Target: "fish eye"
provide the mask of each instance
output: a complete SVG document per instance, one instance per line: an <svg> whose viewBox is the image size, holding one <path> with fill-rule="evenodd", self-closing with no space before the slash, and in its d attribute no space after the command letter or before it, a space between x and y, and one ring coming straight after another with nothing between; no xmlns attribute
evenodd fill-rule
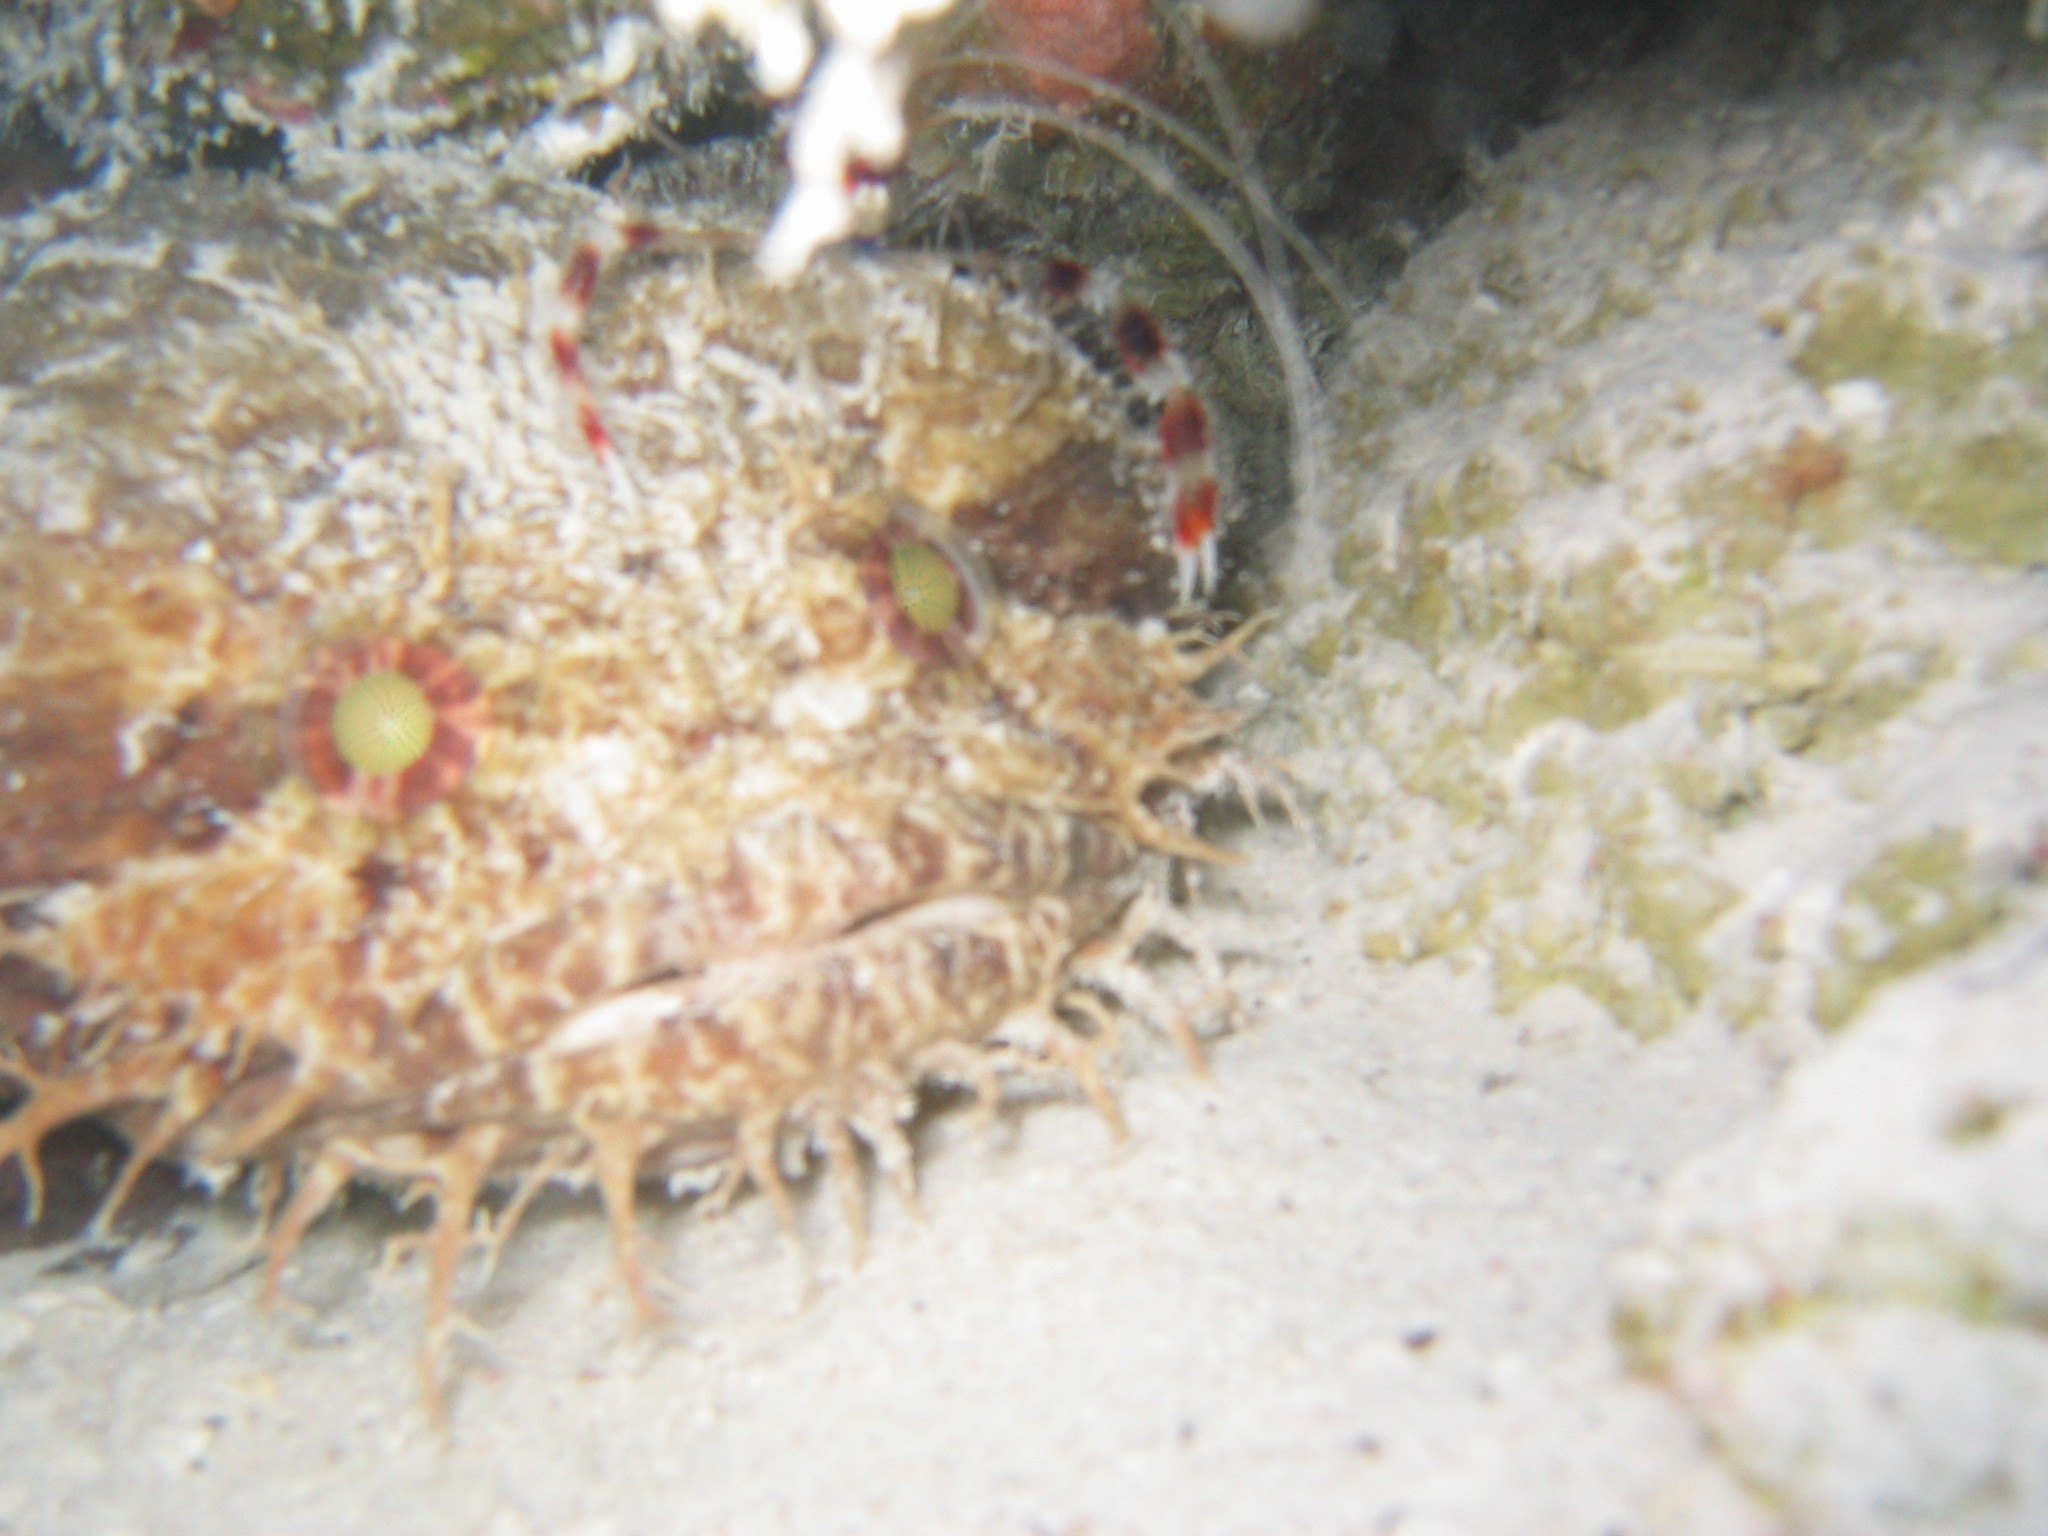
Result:
<svg viewBox="0 0 2048 1536"><path fill-rule="evenodd" d="M893 595L905 618L925 635L939 635L951 627L959 615L963 598L963 584L945 554L933 544L917 541L898 544L888 554L888 576Z"/></svg>
<svg viewBox="0 0 2048 1536"><path fill-rule="evenodd" d="M401 671L387 669L368 673L348 685L337 698L329 721L336 751L355 772L370 775L393 774L410 768L426 755L434 734L435 710L419 683Z"/></svg>
<svg viewBox="0 0 2048 1536"><path fill-rule="evenodd" d="M875 620L899 650L922 664L943 666L958 664L978 649L985 635L989 606L989 585L972 558L927 514L912 510L897 513L870 541L860 556L861 582Z"/></svg>
<svg viewBox="0 0 2048 1536"><path fill-rule="evenodd" d="M490 713L477 680L452 656L432 645L389 636L367 641L343 641L313 656L294 695L286 703L283 731L286 754L318 792L379 821L397 821L452 793L470 773Z"/></svg>

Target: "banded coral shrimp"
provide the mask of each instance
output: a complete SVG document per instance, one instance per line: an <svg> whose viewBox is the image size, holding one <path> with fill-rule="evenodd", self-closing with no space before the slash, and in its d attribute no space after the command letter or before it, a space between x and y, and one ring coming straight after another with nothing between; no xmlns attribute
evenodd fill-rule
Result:
<svg viewBox="0 0 2048 1536"><path fill-rule="evenodd" d="M1314 358L1323 340L1342 331L1355 307L1346 279L1281 205L1262 167L1247 109L1262 113L1261 132L1276 109L1274 80L1300 65L1217 28L1209 11L1156 0L990 0L937 45L911 93L912 138L895 238L942 247L987 245L1031 252L1045 261L1062 298L1077 262L1092 266L1082 295L1117 334L1134 311L1176 349L1165 369L1199 380L1232 444L1231 508L1261 498L1279 509L1323 495L1320 386ZM1112 52L1070 29L1077 10L1111 37L1141 38ZM1144 393L1158 401L1159 387L1118 342L1114 348ZM1254 439L1286 441L1286 452L1262 451Z"/></svg>
<svg viewBox="0 0 2048 1536"><path fill-rule="evenodd" d="M1135 385L1132 413L1154 434L1175 485L1163 518L1173 532L1184 597L1215 590L1215 529L1256 503L1264 522L1321 495L1320 396L1312 351L1347 324L1353 305L1344 279L1278 202L1263 174L1244 106L1254 108L1262 134L1289 90L1265 81L1266 72L1315 70L1301 55L1269 65L1267 52L1216 31L1237 56L1220 63L1203 36L1210 12L1160 0L993 0L963 7L878 4L877 13L939 12L859 70L867 95L841 102L841 44L830 41L792 116L785 145L793 179L759 245L763 267L785 280L823 243L851 228L886 246L943 250L1029 290L1094 333L1083 342ZM767 42L746 30L754 8L710 9L754 47L758 79L773 75ZM592 254L622 248L609 230L576 254L582 277L593 271ZM1020 179L1044 182L1028 208L1001 207ZM1117 220L1116 239L1103 241L1102 210L1132 205L1146 210ZM1256 20L1297 25L1309 7L1264 8ZM572 366L563 371L587 416L588 390ZM884 131L900 100L907 134ZM588 309L587 286L569 304ZM816 215L813 201L843 205Z"/></svg>
<svg viewBox="0 0 2048 1536"><path fill-rule="evenodd" d="M1069 260L1048 259L1035 274L1036 296L1056 314L1081 315L1104 329L1101 347L1135 388L1152 418L1158 456L1166 478L1160 522L1173 554L1179 603L1184 607L1216 592L1221 491L1214 462L1212 418L1180 350L1146 305L1125 296L1114 277ZM576 246L556 278L544 278L542 330L549 359L570 402L578 432L607 473L616 497L631 498L638 494L621 461L585 361L583 328L606 270L628 254L660 248L667 238L658 223L637 219L603 225Z"/></svg>

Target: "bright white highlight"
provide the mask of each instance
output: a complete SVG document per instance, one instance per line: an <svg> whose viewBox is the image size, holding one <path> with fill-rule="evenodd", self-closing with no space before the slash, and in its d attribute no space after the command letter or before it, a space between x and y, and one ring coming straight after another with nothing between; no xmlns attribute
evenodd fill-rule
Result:
<svg viewBox="0 0 2048 1536"><path fill-rule="evenodd" d="M789 140L793 185L763 241L759 261L769 276L782 281L801 270L817 250L854 232L858 216L858 169L892 167L902 155L905 139L901 103L909 72L905 61L892 51L903 25L946 12L955 0L822 0L819 10L828 35L823 61L812 69L813 39L794 5L756 0L655 0L656 14L671 31L690 36L707 21L719 20L752 50L760 83L772 95L786 95L804 86Z"/></svg>
<svg viewBox="0 0 2048 1536"><path fill-rule="evenodd" d="M1241 41L1253 44L1270 44L1288 39L1304 29L1316 11L1316 0L1197 0L1218 25Z"/></svg>

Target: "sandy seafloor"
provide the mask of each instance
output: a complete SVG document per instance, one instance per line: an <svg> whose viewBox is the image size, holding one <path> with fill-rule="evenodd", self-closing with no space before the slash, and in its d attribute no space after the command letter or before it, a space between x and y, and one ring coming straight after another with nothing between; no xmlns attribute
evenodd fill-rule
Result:
<svg viewBox="0 0 2048 1536"><path fill-rule="evenodd" d="M1567 993L1503 1020L1477 980L1438 963L1395 972L1363 963L1340 903L1344 876L1305 837L1269 830L1247 869L1215 882L1212 925L1248 1001L1242 1034L1216 1045L1211 1085L1162 1047L1146 1050L1127 1092L1133 1139L1121 1150L1083 1104L1031 1105L978 1136L968 1114L943 1116L923 1140L925 1223L880 1197L871 1258L851 1272L831 1201L805 1202L814 1276L808 1294L763 1202L743 1200L726 1219L657 1224L658 1250L678 1285L673 1339L634 1338L594 1206L565 1204L529 1222L473 1314L488 1331L467 1355L445 1440L429 1427L418 1400L416 1271L375 1280L372 1222L322 1232L295 1269L304 1316L261 1316L234 1215L193 1215L104 1274L52 1276L49 1250L0 1260L2 1524L24 1532L342 1531L443 1532L1278 1530L1601 1531L1689 1512L1698 1531L1744 1530L1690 1421L1658 1391L1622 1377L1608 1330L1607 1256L1636 1233L1670 1169L1758 1107L1769 1073L1745 1043L1705 1027L1642 1046Z"/></svg>
<svg viewBox="0 0 2048 1536"><path fill-rule="evenodd" d="M1818 74L1809 96L1694 97L1687 63L1659 62L1508 157L1477 208L1420 257L1377 342L1419 406L1302 526L1262 684L1308 676L1256 744L1296 759L1318 826L1242 832L1243 868L1210 876L1192 912L1228 961L1244 1009L1205 1083L1156 1040L1134 1047L1125 1147L1079 1102L1015 1105L984 1137L964 1110L934 1115L921 1134L924 1223L881 1193L870 1258L854 1272L829 1199L806 1198L807 1279L754 1199L719 1220L653 1215L650 1238L675 1286L669 1334L635 1334L594 1203L559 1199L533 1215L471 1307L445 1434L421 1409L417 1266L375 1275L390 1222L374 1198L316 1232L293 1267L290 1312L264 1316L243 1214L194 1204L118 1256L35 1248L0 1259L0 1532L872 1532L2013 1533L2048 1530L2048 957L2040 900L2048 779L2039 504L1988 531L1926 489L1986 441L2037 464L2046 409L2032 368L2048 204L2048 88L1998 63L2018 43L2018 7L1984 6L1989 31ZM1673 570L1754 507L1726 475L1763 477L1787 552L1726 588L1752 607L1654 613L1618 641L1589 623L1536 690L1527 655L1482 633L1427 634L1430 606L1388 607L1409 637L1388 639L1349 536L1387 508L1435 507L1448 609L1483 592L1489 559L1518 548L1535 612L1557 570ZM1795 350L1858 303L1891 330L1876 344L1836 335L1842 365ZM1493 980L1534 953L1578 978L1502 1004ZM1675 765L1751 796L1687 810L1660 786ZM1502 700L1552 709L1510 752L1482 745ZM1805 1015L1833 984L1851 1001L1829 1036ZM1647 691L1634 716L1601 717L1607 687ZM1656 811L1641 823L1602 819L1633 795ZM1661 1036L1616 1020L1680 1014ZM1750 687L1724 730L1710 705ZM1686 882L1726 895L1702 916Z"/></svg>

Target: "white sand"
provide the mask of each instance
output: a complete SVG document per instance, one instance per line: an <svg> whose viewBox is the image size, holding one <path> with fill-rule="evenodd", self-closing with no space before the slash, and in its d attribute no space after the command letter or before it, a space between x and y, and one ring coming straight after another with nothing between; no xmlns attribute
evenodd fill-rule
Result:
<svg viewBox="0 0 2048 1536"><path fill-rule="evenodd" d="M1195 1080L1165 1048L1148 1049L1128 1093L1133 1141L1120 1151L1086 1107L1048 1103L1005 1117L984 1142L954 1113L924 1138L926 1224L880 1197L872 1259L851 1273L829 1198L805 1203L816 1281L808 1305L763 1203L744 1200L728 1219L658 1224L660 1252L679 1285L673 1341L633 1340L594 1208L564 1205L529 1224L477 1309L489 1332L467 1358L445 1444L423 1418L416 1379L417 1271L372 1282L370 1220L312 1241L293 1288L317 1309L307 1319L258 1315L252 1273L226 1278L237 1224L198 1215L189 1247L147 1242L108 1275L51 1277L48 1251L0 1262L0 1443L37 1450L0 1471L0 1527L12 1531L1043 1531L1353 1529L1526 1532L1635 1528L1650 1513L1701 1512L1693 1530L1740 1530L1688 1420L1655 1390L1621 1379L1608 1336L1607 1254L1636 1234L1674 1163L1720 1137L1760 1103L1766 1075L1740 1044L1709 1028L1643 1046L1568 997L1507 1022L1489 1011L1486 988L1440 964L1389 972L1357 961L1353 925L1324 915L1345 879L1301 839L1274 833L1208 903L1250 1009L1243 1034L1216 1047L1214 1086Z"/></svg>

